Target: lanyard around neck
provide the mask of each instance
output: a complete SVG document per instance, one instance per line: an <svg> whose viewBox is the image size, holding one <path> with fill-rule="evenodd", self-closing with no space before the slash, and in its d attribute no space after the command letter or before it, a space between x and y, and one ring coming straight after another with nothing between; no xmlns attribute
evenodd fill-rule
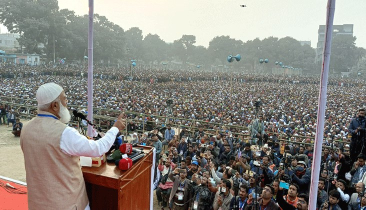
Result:
<svg viewBox="0 0 366 210"><path fill-rule="evenodd" d="M59 119L53 115L43 114L37 114L37 116L42 117L48 117L56 119Z"/></svg>

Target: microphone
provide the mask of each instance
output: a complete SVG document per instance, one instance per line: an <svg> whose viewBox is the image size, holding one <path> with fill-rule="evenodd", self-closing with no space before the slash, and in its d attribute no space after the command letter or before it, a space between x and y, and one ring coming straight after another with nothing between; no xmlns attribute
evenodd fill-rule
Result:
<svg viewBox="0 0 366 210"><path fill-rule="evenodd" d="M136 162L146 156L144 155L146 154L140 154L132 158L125 158L119 159L115 161L115 165L121 170L127 170L132 167L135 162L136 164Z"/></svg>
<svg viewBox="0 0 366 210"><path fill-rule="evenodd" d="M81 113L76 110L73 110L73 115L78 118L85 120L86 120L86 117Z"/></svg>
<svg viewBox="0 0 366 210"><path fill-rule="evenodd" d="M74 117L78 117L77 114L78 116L78 112L75 110L73 110L73 113Z"/></svg>
<svg viewBox="0 0 366 210"><path fill-rule="evenodd" d="M121 144L119 148L121 153L124 154L131 155L133 152L138 153L143 153L143 150L139 149L133 148L133 145L129 143L123 143L125 144Z"/></svg>
<svg viewBox="0 0 366 210"><path fill-rule="evenodd" d="M119 159L115 161L115 165L121 170L127 170L132 167L133 163L132 159L128 158L122 158L124 159Z"/></svg>
<svg viewBox="0 0 366 210"><path fill-rule="evenodd" d="M126 143L125 143L121 145L120 148L119 147L121 153L124 154L131 155L133 151L133 147L132 144Z"/></svg>
<svg viewBox="0 0 366 210"><path fill-rule="evenodd" d="M77 118L79 118L88 122L89 125L94 126L85 116L85 115L81 113L76 110L73 110L73 115Z"/></svg>

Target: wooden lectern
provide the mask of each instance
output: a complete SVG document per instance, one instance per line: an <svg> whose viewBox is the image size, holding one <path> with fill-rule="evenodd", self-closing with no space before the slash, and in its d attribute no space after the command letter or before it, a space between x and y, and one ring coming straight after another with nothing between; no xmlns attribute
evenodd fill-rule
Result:
<svg viewBox="0 0 366 210"><path fill-rule="evenodd" d="M83 167L82 169L91 209L94 210L134 210L141 209L146 210L150 209L151 169L153 162L153 147L145 147L141 146L146 156L135 163L128 171L122 171L112 163L105 163L99 167Z"/></svg>

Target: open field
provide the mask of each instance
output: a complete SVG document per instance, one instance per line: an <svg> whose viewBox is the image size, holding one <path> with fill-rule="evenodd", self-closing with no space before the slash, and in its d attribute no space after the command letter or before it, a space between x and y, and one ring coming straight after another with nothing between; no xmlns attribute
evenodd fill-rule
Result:
<svg viewBox="0 0 366 210"><path fill-rule="evenodd" d="M12 127L8 127L5 125L0 125L0 175L17 180L25 182L26 178L24 164L24 157L20 147L20 138L15 136L11 133ZM21 120L24 124L28 122Z"/></svg>

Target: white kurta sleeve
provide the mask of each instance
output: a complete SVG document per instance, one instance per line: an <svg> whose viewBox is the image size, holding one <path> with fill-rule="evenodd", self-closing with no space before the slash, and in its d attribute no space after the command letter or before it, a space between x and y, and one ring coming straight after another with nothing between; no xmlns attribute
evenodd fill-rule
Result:
<svg viewBox="0 0 366 210"><path fill-rule="evenodd" d="M337 188L337 190L340 194L341 199L346 202L348 202L350 197L349 196L349 195L344 193L340 188Z"/></svg>
<svg viewBox="0 0 366 210"><path fill-rule="evenodd" d="M113 127L106 133L104 137L96 141L92 140L88 140L85 136L81 135L75 128L68 127L63 131L60 142L60 147L62 151L66 154L75 156L98 157L102 155L107 152L112 146L119 131L117 127Z"/></svg>

